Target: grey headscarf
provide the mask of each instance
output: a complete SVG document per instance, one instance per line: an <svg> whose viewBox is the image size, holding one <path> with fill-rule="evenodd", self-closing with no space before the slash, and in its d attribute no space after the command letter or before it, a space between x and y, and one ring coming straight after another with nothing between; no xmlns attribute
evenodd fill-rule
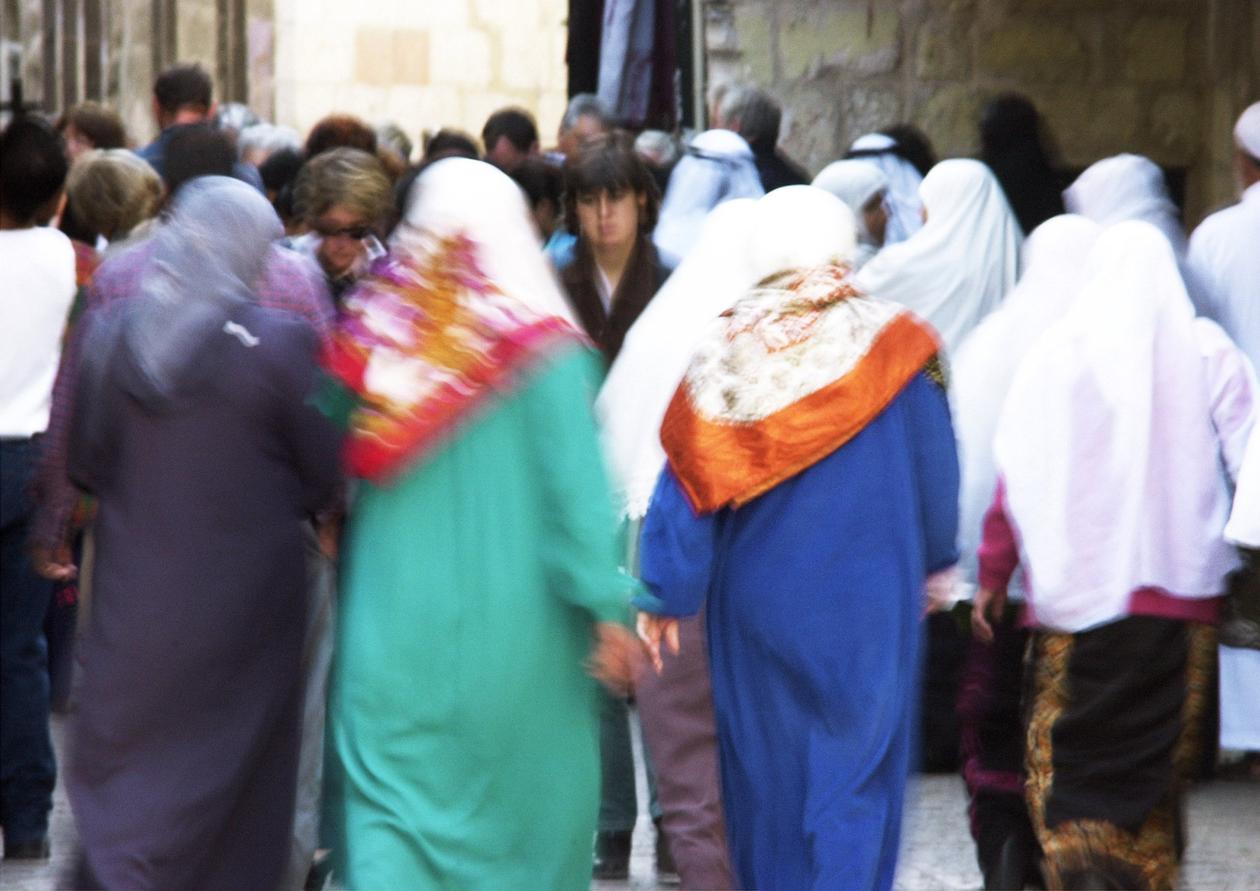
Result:
<svg viewBox="0 0 1260 891"><path fill-rule="evenodd" d="M262 272L271 243L283 235L283 227L269 202L252 187L235 179L215 176L190 181L179 190L168 221L157 231L151 266L142 279L139 293L130 307L121 345L129 353L148 390L159 399L170 399L195 372L211 339L225 331L236 309L255 300L253 286Z"/></svg>

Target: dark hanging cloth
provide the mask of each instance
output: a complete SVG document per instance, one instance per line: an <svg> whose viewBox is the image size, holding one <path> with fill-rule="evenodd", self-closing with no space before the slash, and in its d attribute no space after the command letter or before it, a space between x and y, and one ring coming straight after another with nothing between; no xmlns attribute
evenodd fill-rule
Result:
<svg viewBox="0 0 1260 891"><path fill-rule="evenodd" d="M650 94L645 127L672 132L678 123L680 98L677 79L678 57L676 34L676 0L655 0L654 39Z"/></svg>
<svg viewBox="0 0 1260 891"><path fill-rule="evenodd" d="M568 31L565 57L568 68L568 94L570 98L581 93L596 93L598 88L604 0L568 0Z"/></svg>
<svg viewBox="0 0 1260 891"><path fill-rule="evenodd" d="M672 271L662 261L650 238L641 235L612 298L610 313L605 311L596 283L597 272L593 256L584 240L579 239L574 261L560 272L561 281L580 324L600 349L609 364L615 359L630 327L643 311Z"/></svg>

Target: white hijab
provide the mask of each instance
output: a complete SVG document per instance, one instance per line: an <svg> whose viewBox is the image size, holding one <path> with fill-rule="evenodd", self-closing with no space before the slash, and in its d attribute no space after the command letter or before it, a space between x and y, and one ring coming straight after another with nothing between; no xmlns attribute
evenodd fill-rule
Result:
<svg viewBox="0 0 1260 891"><path fill-rule="evenodd" d="M906 240L922 227L922 203L919 190L924 178L913 164L895 152L898 144L893 138L880 133L871 133L858 138L850 147L850 152L862 153L854 160L860 159L876 165L886 175L889 185L889 208L890 212L885 243L889 245Z"/></svg>
<svg viewBox="0 0 1260 891"><path fill-rule="evenodd" d="M967 159L952 159L937 164L924 179L920 192L928 215L924 227L905 243L887 246L858 273L857 282L870 296L901 303L935 326L951 355L983 317L994 309L1016 283L1021 230L996 179L983 163Z"/></svg>
<svg viewBox="0 0 1260 891"><path fill-rule="evenodd" d="M653 238L655 245L668 261L681 262L695 243L708 213L722 202L737 198L760 198L764 193L751 149L744 139L732 131L717 129L700 133L692 139L685 154L678 162L671 173Z"/></svg>
<svg viewBox="0 0 1260 891"><path fill-rule="evenodd" d="M1231 505L1212 421L1207 369L1194 331L1194 312L1166 238L1151 224L1125 221L1103 232L1087 260L1086 283L1076 304L1030 351L1015 377L1000 418L994 444L995 465L1005 482L1008 510L1019 532L1024 566L1031 580L1035 615L1040 624L1072 633L1123 618L1133 590L1153 586L1185 599L1216 597L1238 558L1222 536Z"/></svg>
<svg viewBox="0 0 1260 891"><path fill-rule="evenodd" d="M622 499L622 510L631 520L643 517L666 459L658 434L664 414L708 325L759 281L783 269L809 267L831 262L848 262L856 251L856 233L852 215L844 204L828 193L808 186L789 186L774 191L757 201L739 199L722 204L709 214L697 243L628 332L622 350L614 362L595 403L606 454Z"/></svg>
<svg viewBox="0 0 1260 891"><path fill-rule="evenodd" d="M889 183L886 174L875 164L866 160L855 159L837 161L825 166L814 179L812 185L827 191L844 201L853 212L857 222L859 249L854 264L855 271L863 266L883 245L883 241L877 242L865 223L864 208L877 195L883 194L886 208Z"/></svg>
<svg viewBox="0 0 1260 891"><path fill-rule="evenodd" d="M1059 215L1044 222L1029 235L1023 247L1023 273L1018 283L996 311L989 315L963 342L952 362L951 395L955 432L958 439L961 476L960 497L960 566L968 583L976 582L976 551L980 542L983 516L992 501L997 480L993 460L993 438L1012 379L1021 361L1035 341L1076 302L1084 282L1083 260L1103 231L1096 223L1076 215ZM1012 593L1018 596L1022 588L1013 584Z"/></svg>
<svg viewBox="0 0 1260 891"><path fill-rule="evenodd" d="M1143 156L1125 153L1101 160L1088 167L1063 193L1065 207L1069 212L1082 215L1106 227L1127 220L1141 220L1156 226L1169 240L1179 261L1186 254L1186 237L1175 205L1169 196L1163 172L1154 162Z"/></svg>
<svg viewBox="0 0 1260 891"><path fill-rule="evenodd" d="M403 218L390 238L391 251L422 256L431 250L436 240L458 234L470 235L478 245L478 261L489 278L538 315L560 317L577 327L573 313L538 242L536 229L522 191L512 179L491 164L465 158L447 158L430 165L416 180L409 193Z"/></svg>

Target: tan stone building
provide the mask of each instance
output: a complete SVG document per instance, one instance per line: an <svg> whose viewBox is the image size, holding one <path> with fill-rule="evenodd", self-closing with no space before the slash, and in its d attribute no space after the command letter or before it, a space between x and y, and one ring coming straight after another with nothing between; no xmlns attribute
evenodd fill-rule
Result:
<svg viewBox="0 0 1260 891"><path fill-rule="evenodd" d="M703 4L707 80L751 79L783 97L787 113L786 148L813 171L840 155L855 136L896 121L911 121L925 130L942 156L972 154L977 148L976 118L986 98L1006 90L1024 91L1043 110L1067 167L1079 167L1120 150L1145 153L1170 170L1185 199L1189 224L1234 196L1229 130L1236 113L1260 96L1260 0L691 0ZM328 111L350 111L370 121L394 120L415 138L421 129L450 124L477 134L490 110L509 103L534 110L545 142L554 133L565 102L565 0L3 0L3 55L19 59L27 97L52 110L86 97L117 103L138 140L152 136L148 93L155 72L174 60L199 59L216 75L220 98L247 101L259 114L304 130ZM12 72L3 64L3 90Z"/></svg>
<svg viewBox="0 0 1260 891"><path fill-rule="evenodd" d="M416 139L421 129L455 125L477 135L488 113L508 103L524 106L537 114L544 141L555 132L566 101L564 0L150 0L3 0L3 56L18 62L27 100L50 112L87 98L107 101L119 107L134 139L142 143L154 134L149 97L155 73L177 60L202 62L215 77L218 101L244 101L262 116L304 131L327 113L346 110L374 123L392 119ZM6 98L12 70L6 60L0 90Z"/></svg>
<svg viewBox="0 0 1260 891"><path fill-rule="evenodd" d="M707 4L708 79L743 78L764 85L783 98L788 114L785 147L813 171L839 156L856 136L900 120L916 124L928 134L941 157L974 154L978 149L977 119L986 99L1006 90L1026 93L1044 113L1065 165L1076 169L1110 154L1129 151L1148 155L1171 172L1176 186L1184 186L1187 223L1194 224L1208 211L1235 198L1231 129L1238 112L1260 98L1260 0L711 0Z"/></svg>

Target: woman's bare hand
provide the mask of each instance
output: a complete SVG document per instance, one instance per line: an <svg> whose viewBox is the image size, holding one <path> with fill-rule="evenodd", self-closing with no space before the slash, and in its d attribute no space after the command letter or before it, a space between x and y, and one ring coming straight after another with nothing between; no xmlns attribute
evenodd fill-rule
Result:
<svg viewBox="0 0 1260 891"><path fill-rule="evenodd" d="M637 630L640 639L646 647L654 668L659 675L663 669L663 663L661 655L661 644L663 639L671 652L676 655L680 653L679 621L675 618L640 612L637 619Z"/></svg>
<svg viewBox="0 0 1260 891"><path fill-rule="evenodd" d="M1007 601L1007 589L1003 588L995 591L982 587L977 591L971 617L971 623L973 634L982 641L988 643L994 639L994 633L991 623L990 618L995 621L1004 612Z"/></svg>
<svg viewBox="0 0 1260 891"><path fill-rule="evenodd" d="M626 696L633 690L634 681L642 664L642 649L632 632L620 624L611 622L602 622L595 626L596 642L586 664L588 673L615 695Z"/></svg>

